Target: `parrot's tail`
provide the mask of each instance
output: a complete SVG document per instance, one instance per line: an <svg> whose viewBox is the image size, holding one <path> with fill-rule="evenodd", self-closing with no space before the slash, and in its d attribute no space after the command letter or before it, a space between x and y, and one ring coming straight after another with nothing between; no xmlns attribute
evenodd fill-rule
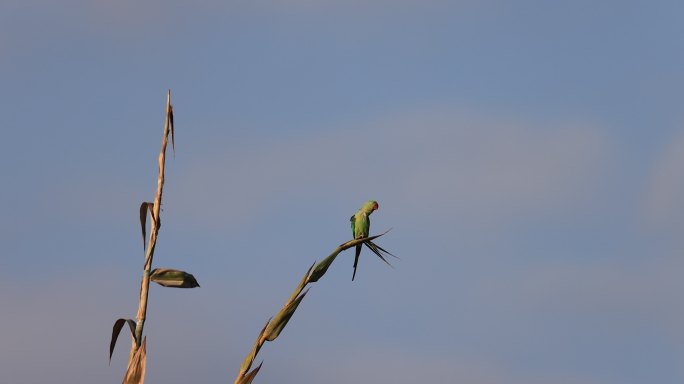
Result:
<svg viewBox="0 0 684 384"><path fill-rule="evenodd" d="M354 280L357 268L359 258L362 246L363 245L357 245L356 248L355 258L353 267L354 269L352 279L353 282Z"/></svg>

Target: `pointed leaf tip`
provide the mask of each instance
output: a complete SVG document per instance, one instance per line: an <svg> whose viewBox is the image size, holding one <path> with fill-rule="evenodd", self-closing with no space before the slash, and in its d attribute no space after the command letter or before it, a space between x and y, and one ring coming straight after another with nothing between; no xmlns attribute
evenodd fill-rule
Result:
<svg viewBox="0 0 684 384"><path fill-rule="evenodd" d="M294 291L288 301L289 302L294 300L301 292L309 282L310 277L313 269L315 265L315 263L311 265L311 266L307 271Z"/></svg>
<svg viewBox="0 0 684 384"><path fill-rule="evenodd" d="M173 108L171 104L169 104L169 109L168 113L169 125L171 135L172 147L173 155L175 158L175 149L174 128L174 119Z"/></svg>
<svg viewBox="0 0 684 384"><path fill-rule="evenodd" d="M263 362L263 360L255 369L251 371L242 378L238 383L239 384L251 384L253 380L256 376L262 366Z"/></svg>

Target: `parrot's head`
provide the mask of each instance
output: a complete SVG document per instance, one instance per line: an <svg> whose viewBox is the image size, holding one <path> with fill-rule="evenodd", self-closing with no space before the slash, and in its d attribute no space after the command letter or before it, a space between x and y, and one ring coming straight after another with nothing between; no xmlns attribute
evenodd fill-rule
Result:
<svg viewBox="0 0 684 384"><path fill-rule="evenodd" d="M362 209L368 213L371 213L379 208L377 201L373 200L368 200L364 205Z"/></svg>

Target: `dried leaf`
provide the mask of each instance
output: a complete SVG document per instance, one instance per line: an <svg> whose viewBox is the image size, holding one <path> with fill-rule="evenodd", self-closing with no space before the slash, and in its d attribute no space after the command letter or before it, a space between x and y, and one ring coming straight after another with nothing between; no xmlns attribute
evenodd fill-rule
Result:
<svg viewBox="0 0 684 384"><path fill-rule="evenodd" d="M126 322L128 324L131 332L132 337L135 339L135 329L136 325L133 320L129 319L119 318L115 323L113 327L112 335L110 343L110 363L112 357L116 342L121 331L123 327Z"/></svg>
<svg viewBox="0 0 684 384"><path fill-rule="evenodd" d="M257 367L242 378L238 383L239 384L251 384L251 383L259 371L263 363L262 361Z"/></svg>
<svg viewBox="0 0 684 384"><path fill-rule="evenodd" d="M259 334L257 339L252 349L243 362L240 368L240 372L244 372L250 369L253 362L260 349L263 342L262 337L270 323L271 319L269 319L264 326Z"/></svg>
<svg viewBox="0 0 684 384"><path fill-rule="evenodd" d="M297 287L289 299L288 302L293 301L301 292L308 283L311 272L315 264L315 262L307 271Z"/></svg>
<svg viewBox="0 0 684 384"><path fill-rule="evenodd" d="M171 104L169 104L168 115L170 132L171 134L172 145L173 155L175 158L175 150L174 129L174 125L173 108Z"/></svg>
<svg viewBox="0 0 684 384"><path fill-rule="evenodd" d="M266 340L271 341L275 340L279 335L282 331L294 313L302 300L308 292L307 290L294 300L289 302L276 316L270 324L266 332Z"/></svg>
<svg viewBox="0 0 684 384"><path fill-rule="evenodd" d="M166 287L181 288L190 288L199 287L199 284L193 275L183 271L165 268L159 268L152 270L150 276L150 280L158 284Z"/></svg>
<svg viewBox="0 0 684 384"><path fill-rule="evenodd" d="M142 235L144 250L146 246L146 221L148 210L153 220L154 220L153 211L153 203L147 202L143 202L140 207L139 212Z"/></svg>
<svg viewBox="0 0 684 384"><path fill-rule="evenodd" d="M146 337L145 337L140 347L137 348L131 361L123 381L123 384L144 384L144 380L146 368Z"/></svg>

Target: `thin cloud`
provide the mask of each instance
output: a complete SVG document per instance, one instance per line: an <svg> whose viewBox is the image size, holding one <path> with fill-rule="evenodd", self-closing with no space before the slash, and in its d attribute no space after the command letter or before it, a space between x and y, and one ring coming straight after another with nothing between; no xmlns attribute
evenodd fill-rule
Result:
<svg viewBox="0 0 684 384"><path fill-rule="evenodd" d="M654 225L660 228L671 227L675 230L681 229L684 223L684 179L682 168L684 161L684 131L680 131L672 140L655 163L650 178L647 182L643 207L643 216L647 225Z"/></svg>
<svg viewBox="0 0 684 384"><path fill-rule="evenodd" d="M215 0L201 0L190 2L175 0L163 1L159 0L137 1L130 0L108 1L67 0L59 2L44 0L9 0L0 5L0 10L10 16L0 28L10 39L5 45L10 54L17 50L35 46L45 39L46 31L50 31L49 36L59 36L64 39L94 36L100 44L113 40L125 41L127 45L136 44L153 38L165 40L183 38L187 31L197 31L208 25L232 26L243 23L249 18L264 20L290 17L319 20L324 17L337 19L341 18L358 21L352 30L365 35L367 30L377 28L377 23L387 23L390 18L411 18L418 14L432 15L447 12L461 17L478 12L483 8L482 3L470 0L451 2L440 0L422 1L410 0L348 1L334 0L322 1L300 0L290 1L230 2ZM485 13L497 8L488 6Z"/></svg>

